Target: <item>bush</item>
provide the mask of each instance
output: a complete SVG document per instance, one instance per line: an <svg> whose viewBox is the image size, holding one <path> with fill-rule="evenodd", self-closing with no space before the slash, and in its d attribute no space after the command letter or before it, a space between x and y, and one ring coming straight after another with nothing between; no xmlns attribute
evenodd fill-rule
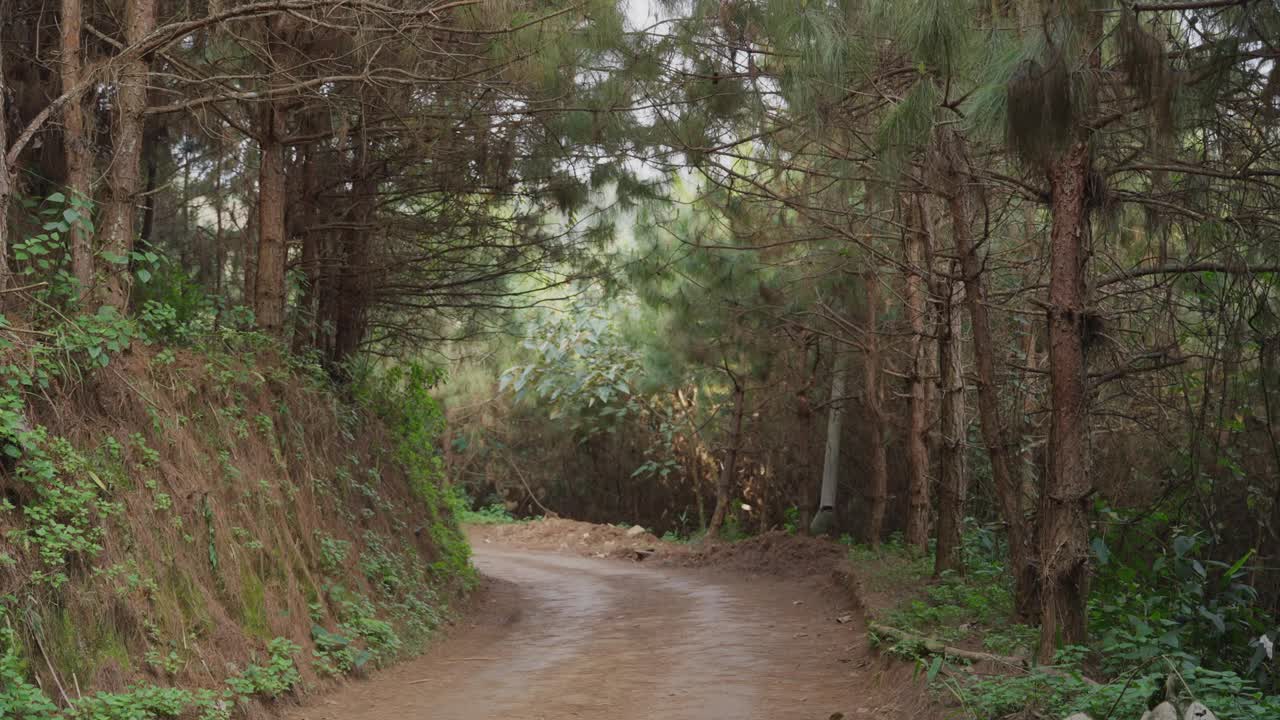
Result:
<svg viewBox="0 0 1280 720"><path fill-rule="evenodd" d="M1093 541L1095 580L1089 610L1102 670L1113 676L1160 658L1171 658L1184 673L1199 669L1234 672L1271 694L1280 691L1273 665L1268 660L1260 639L1264 635L1273 643L1280 637L1279 622L1256 604L1258 593L1247 582L1252 551L1230 563L1214 560L1215 550L1200 533L1174 529L1169 544L1130 551L1122 545L1115 551L1101 535ZM1154 526L1140 529L1145 537L1169 536L1168 530ZM1117 518L1115 511L1103 510Z"/></svg>

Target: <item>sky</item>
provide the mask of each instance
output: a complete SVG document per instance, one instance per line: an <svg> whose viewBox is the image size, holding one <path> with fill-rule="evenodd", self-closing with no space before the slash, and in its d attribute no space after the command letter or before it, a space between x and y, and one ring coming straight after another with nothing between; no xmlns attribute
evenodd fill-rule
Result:
<svg viewBox="0 0 1280 720"><path fill-rule="evenodd" d="M633 30L650 25L659 18L655 0L623 0L629 30Z"/></svg>

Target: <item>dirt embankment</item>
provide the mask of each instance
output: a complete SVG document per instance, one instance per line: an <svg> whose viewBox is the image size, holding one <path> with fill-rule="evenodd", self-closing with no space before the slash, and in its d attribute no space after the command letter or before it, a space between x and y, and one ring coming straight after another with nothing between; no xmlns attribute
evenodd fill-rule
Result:
<svg viewBox="0 0 1280 720"><path fill-rule="evenodd" d="M587 557L623 559L652 565L686 567L705 567L788 578L828 576L843 563L846 548L832 541L775 531L736 542L706 540L694 543L677 543L664 541L639 528L597 524L559 518L509 524L468 526L467 532L473 544L499 543L527 549L573 553Z"/></svg>
<svg viewBox="0 0 1280 720"><path fill-rule="evenodd" d="M279 637L291 643L301 688L351 671L359 659L370 667L422 644L441 618L467 551L432 478L415 476L394 454L396 440L376 417L337 398L323 382L299 371L270 349L251 345L222 351L156 350L138 344L80 386L60 389L28 408L28 419L45 440L32 440L26 455L0 469L0 496L12 509L0 513L0 609L14 629L14 641L39 685L64 706L76 695L137 687L225 688L225 678L266 659L268 643Z"/></svg>
<svg viewBox="0 0 1280 720"><path fill-rule="evenodd" d="M568 552L588 557L613 558L639 560L670 556L685 551L679 545L661 541L650 533L612 525L604 525L559 518L548 518L540 520L496 525L471 525L466 528L467 534L473 545L499 543L534 550Z"/></svg>

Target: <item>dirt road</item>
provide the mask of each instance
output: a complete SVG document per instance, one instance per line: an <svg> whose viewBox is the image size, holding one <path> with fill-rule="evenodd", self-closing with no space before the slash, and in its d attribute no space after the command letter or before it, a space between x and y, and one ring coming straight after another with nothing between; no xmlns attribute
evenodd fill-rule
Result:
<svg viewBox="0 0 1280 720"><path fill-rule="evenodd" d="M856 622L837 623L848 612L831 594L803 581L725 574L702 570L679 570L480 544L475 563L490 580L481 608L459 629L427 655L317 699L288 715L297 720L482 720L561 720L573 717L624 720L825 720L840 712L845 717L908 717L880 692Z"/></svg>

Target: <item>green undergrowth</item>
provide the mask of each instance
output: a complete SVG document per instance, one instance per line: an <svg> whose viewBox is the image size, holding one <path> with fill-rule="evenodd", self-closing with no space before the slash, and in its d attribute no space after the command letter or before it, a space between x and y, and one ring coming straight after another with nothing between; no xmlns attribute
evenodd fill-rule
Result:
<svg viewBox="0 0 1280 720"><path fill-rule="evenodd" d="M1172 533L1168 548L1154 560L1109 547L1106 534L1094 540L1095 579L1090 604L1091 645L1060 649L1052 666L1000 666L971 673L970 662L940 649L946 647L1025 659L1033 658L1039 628L1013 622L1012 576L1003 563L1007 552L997 531L969 523L964 542L965 574L933 577L932 554L913 551L896 539L877 548L853 546L849 552L875 623L908 633L908 639L871 630L871 640L885 653L914 664L935 693L964 717L979 719L1016 716L1063 717L1080 711L1096 718L1138 717L1154 704L1167 699L1183 707L1194 700L1206 704L1221 718L1261 719L1280 717L1280 699L1259 636L1274 637L1276 621L1252 606L1253 594L1243 586L1248 562L1218 563L1204 558L1208 552L1199 535L1182 530Z"/></svg>
<svg viewBox="0 0 1280 720"><path fill-rule="evenodd" d="M450 603L475 583L469 548L457 524L435 443L444 419L428 390L439 377L423 367L349 368L345 387L334 387L330 372L305 357L292 357L275 341L252 331L245 313L208 306L180 307L148 299L138 314L64 312L0 320L0 621L0 718L126 720L162 717L231 718L250 706L305 691L325 678L361 673L422 650L450 612Z"/></svg>
<svg viewBox="0 0 1280 720"><path fill-rule="evenodd" d="M918 552L906 547L897 535L877 548L856 545L850 549L850 558L857 568L865 590L886 596L885 607L872 608L873 619L882 624L953 646L1001 655L1027 657L1034 647L1037 636L1035 628L1007 621L1013 614L1013 598L1006 568L996 559L1000 551L995 534L981 528L971 527L967 536L964 555L967 571L962 575L947 572L934 579L932 555ZM887 653L912 660L926 653L919 642L890 638L877 638Z"/></svg>
<svg viewBox="0 0 1280 720"><path fill-rule="evenodd" d="M536 518L517 518L501 503L494 503L473 509L473 503L460 490L456 490L452 499L455 505L459 509L457 515L461 523L475 525L495 525L514 524L533 520Z"/></svg>

